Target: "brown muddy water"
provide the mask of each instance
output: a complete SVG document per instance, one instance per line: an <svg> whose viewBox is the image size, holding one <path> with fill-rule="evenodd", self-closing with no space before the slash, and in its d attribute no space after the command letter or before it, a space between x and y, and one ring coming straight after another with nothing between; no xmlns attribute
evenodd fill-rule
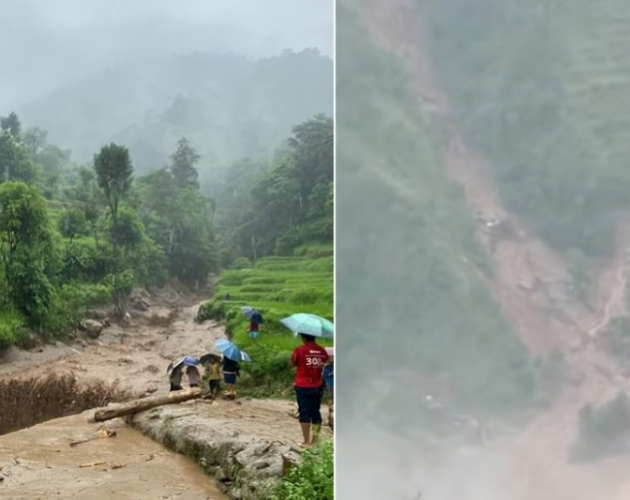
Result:
<svg viewBox="0 0 630 500"><path fill-rule="evenodd" d="M70 447L70 442L84 440L96 436L103 424L87 424L92 412L88 411L82 414L53 420L0 437L0 498L4 500L41 500L56 499L97 500L111 499L122 500L164 499L191 500L222 500L227 498L215 488L210 478L202 473L199 467L187 459L166 449L117 420L107 423L108 430L116 432L116 436L99 438Z"/></svg>
<svg viewBox="0 0 630 500"><path fill-rule="evenodd" d="M166 449L149 438L128 427L119 419L106 423L104 427L116 433L114 437L98 438L73 446L69 443L96 437L104 425L87 423L93 412L85 409L104 406L109 402L126 400L134 395L129 391L100 381L80 382L73 373L30 378L0 380L0 500L42 500L55 499L100 500L113 498L117 500L166 499L189 500L220 500L228 498L214 487L213 480L204 474L195 463Z"/></svg>
<svg viewBox="0 0 630 500"><path fill-rule="evenodd" d="M119 388L117 384L110 384L97 380L81 383L74 373L66 373L20 379L0 380L0 435L15 431L41 423L51 419L65 416L74 415L87 409L105 406L111 402L125 401L134 398L130 391Z"/></svg>

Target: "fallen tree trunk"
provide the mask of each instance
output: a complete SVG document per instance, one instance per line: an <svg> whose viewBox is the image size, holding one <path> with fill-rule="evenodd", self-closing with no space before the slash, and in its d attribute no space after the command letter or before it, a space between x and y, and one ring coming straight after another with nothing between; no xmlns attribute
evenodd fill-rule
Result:
<svg viewBox="0 0 630 500"><path fill-rule="evenodd" d="M126 403L114 408L107 408L96 411L92 420L94 422L100 422L137 413L160 406L171 404L175 404L201 397L201 392L199 388L194 388L183 392L171 393L165 396L146 398Z"/></svg>

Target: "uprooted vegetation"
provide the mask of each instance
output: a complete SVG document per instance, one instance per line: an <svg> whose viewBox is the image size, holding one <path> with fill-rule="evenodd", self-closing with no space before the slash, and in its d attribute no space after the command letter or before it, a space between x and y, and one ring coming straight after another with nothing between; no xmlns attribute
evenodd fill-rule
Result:
<svg viewBox="0 0 630 500"><path fill-rule="evenodd" d="M24 379L17 379L0 380L0 435L28 427L56 418L77 414L89 409L105 406L111 402L119 402L128 400L134 397L132 393L119 387L117 383L109 384L99 380L87 381L81 381L72 373L52 374Z"/></svg>

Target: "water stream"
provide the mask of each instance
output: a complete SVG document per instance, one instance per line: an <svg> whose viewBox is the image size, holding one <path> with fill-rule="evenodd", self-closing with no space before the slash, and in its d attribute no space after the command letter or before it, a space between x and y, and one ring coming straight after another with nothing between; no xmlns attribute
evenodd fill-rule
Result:
<svg viewBox="0 0 630 500"><path fill-rule="evenodd" d="M55 499L100 500L111 498L118 500L168 499L187 500L223 500L228 498L216 489L211 478L205 475L198 466L189 460L168 450L117 420L107 423L107 429L116 432L116 436L95 439L72 447L70 442L83 440L96 436L101 424L87 424L90 411L82 414L53 420L0 437L0 482L0 497L4 500L44 500Z"/></svg>

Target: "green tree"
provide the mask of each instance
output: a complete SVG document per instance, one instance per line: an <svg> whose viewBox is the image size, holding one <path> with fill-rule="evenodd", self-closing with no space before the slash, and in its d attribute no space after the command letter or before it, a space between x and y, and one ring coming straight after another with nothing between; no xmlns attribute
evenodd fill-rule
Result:
<svg viewBox="0 0 630 500"><path fill-rule="evenodd" d="M320 114L293 128L293 136L289 139L288 143L296 158L300 176L300 194L305 201L315 186L320 183L327 185L333 180L334 172L334 124L332 118Z"/></svg>
<svg viewBox="0 0 630 500"><path fill-rule="evenodd" d="M36 160L37 156L47 145L47 138L48 132L38 127L32 127L25 131L22 138L22 143L29 154L32 160Z"/></svg>
<svg viewBox="0 0 630 500"><path fill-rule="evenodd" d="M33 183L37 180L38 167L28 156L24 148L20 145L12 134L3 130L0 134L0 181L19 180L29 183Z"/></svg>
<svg viewBox="0 0 630 500"><path fill-rule="evenodd" d="M0 129L3 131L8 131L16 139L20 137L21 131L21 124L19 118L15 112L11 112L7 117L0 117Z"/></svg>
<svg viewBox="0 0 630 500"><path fill-rule="evenodd" d="M166 265L170 275L178 278L189 285L204 281L208 273L216 267L216 254L212 229L211 202L192 187L181 188L177 185L173 175L165 169L160 169L138 179L140 195L140 213L148 234L163 250L166 257Z"/></svg>
<svg viewBox="0 0 630 500"><path fill-rule="evenodd" d="M127 147L117 145L113 143L103 147L100 151L94 158L94 168L96 173L98 186L102 191L107 201L114 224L117 222L119 205L124 196L128 193L132 183L133 168Z"/></svg>
<svg viewBox="0 0 630 500"><path fill-rule="evenodd" d="M178 142L176 151L171 156L171 164L170 168L177 186L182 187L191 186L199 190L198 172L195 166L201 157L191 145L187 138L181 138Z"/></svg>
<svg viewBox="0 0 630 500"><path fill-rule="evenodd" d="M86 219L85 212L79 207L73 207L63 211L58 222L60 233L71 241L77 236L87 234L88 230L88 223Z"/></svg>
<svg viewBox="0 0 630 500"><path fill-rule="evenodd" d="M41 195L36 187L18 181L14 182L4 182L0 187L0 232L1 252L5 276L5 284L11 304L25 315L33 325L43 326L54 305L55 297L54 289L46 273L47 265L53 250L52 232L45 199Z"/></svg>
<svg viewBox="0 0 630 500"><path fill-rule="evenodd" d="M110 238L113 243L121 248L128 254L144 240L144 227L133 210L127 207L121 207L117 221L110 226Z"/></svg>

